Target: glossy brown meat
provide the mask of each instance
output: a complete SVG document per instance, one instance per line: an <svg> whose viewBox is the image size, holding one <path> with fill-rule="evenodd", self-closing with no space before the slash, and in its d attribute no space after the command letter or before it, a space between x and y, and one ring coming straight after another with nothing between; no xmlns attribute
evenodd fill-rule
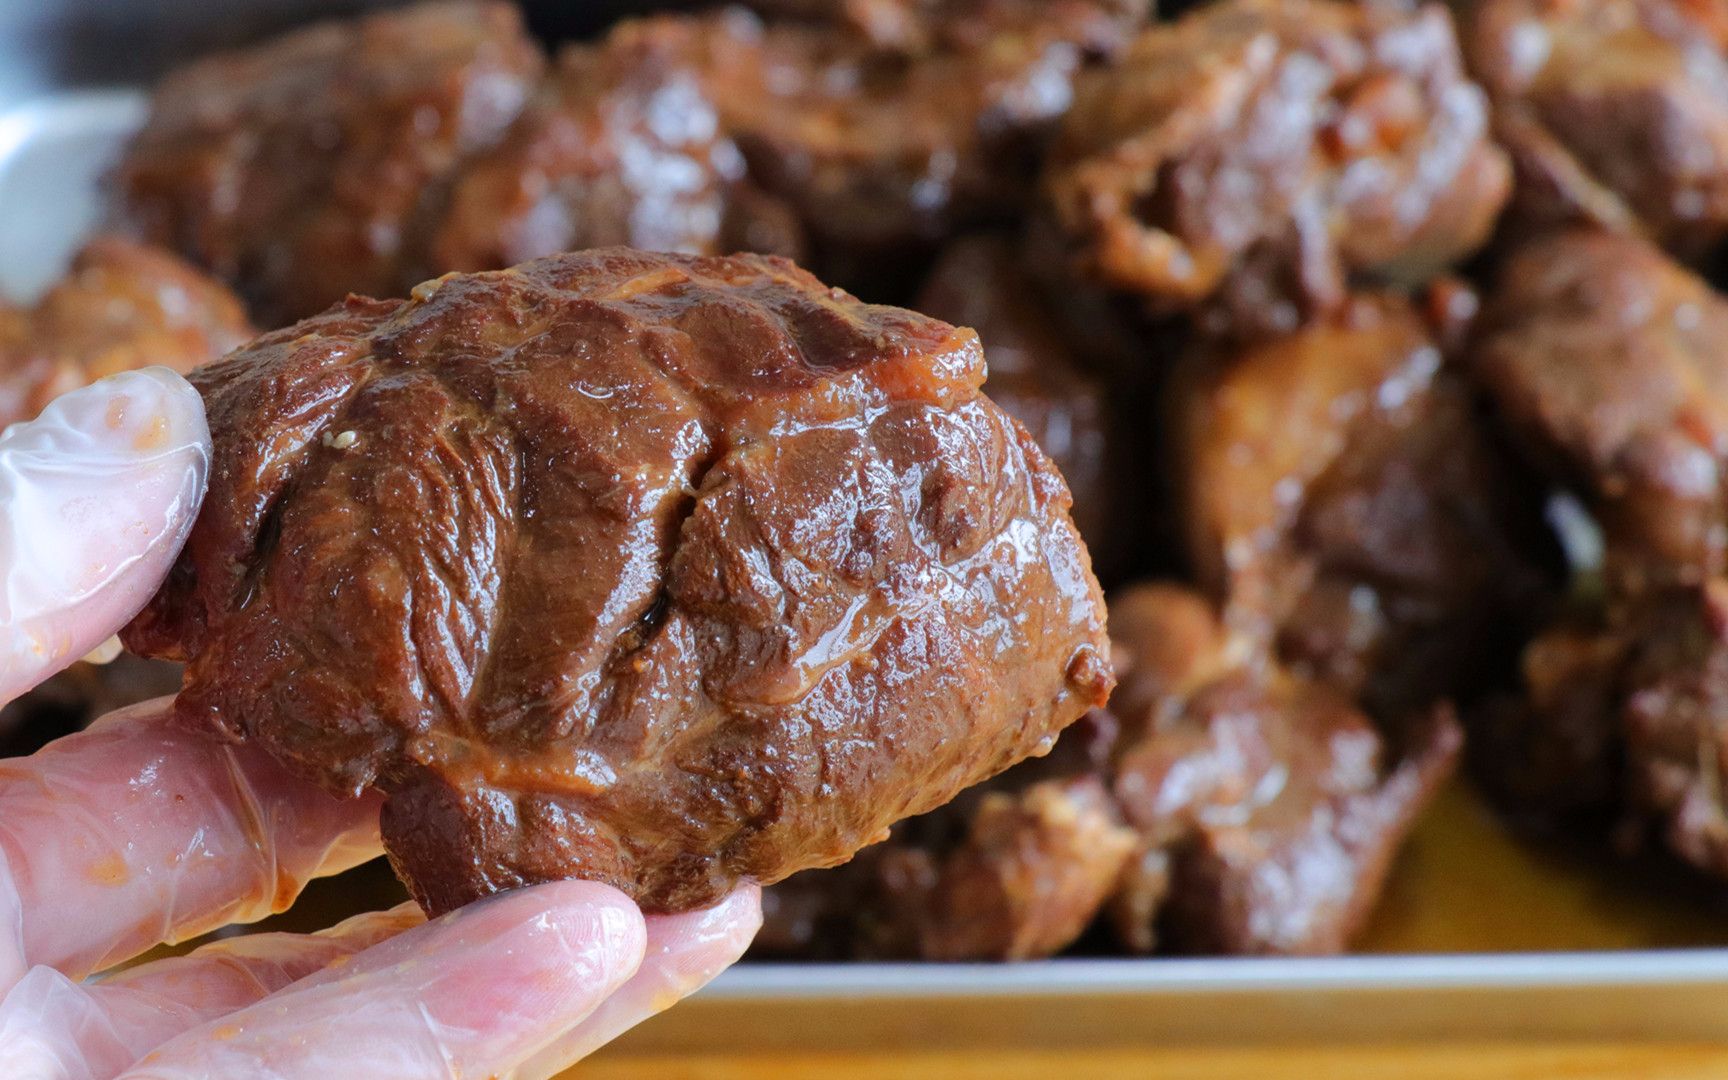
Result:
<svg viewBox="0 0 1728 1080"><path fill-rule="evenodd" d="M1143 33L1112 65L1082 78L1046 164L1045 186L1052 213L1067 236L1076 270L1091 279L1138 296L1157 314L1210 306L1232 331L1291 330L1305 317L1341 304L1352 276L1418 282L1473 251L1486 238L1510 186L1507 160L1487 139L1487 107L1481 91L1463 78L1451 21L1437 5L1402 13L1388 6L1316 0L1222 0Z"/></svg>
<svg viewBox="0 0 1728 1080"><path fill-rule="evenodd" d="M1562 614L1527 645L1521 656L1519 693L1492 700L1473 715L1468 750L1475 776L1519 823L1549 830L1605 817L1618 808L1624 743L1612 718L1627 644L1622 635L1609 631L1599 606Z"/></svg>
<svg viewBox="0 0 1728 1080"><path fill-rule="evenodd" d="M1111 601L1112 652L1123 679L1110 705L1067 730L1050 757L1026 762L934 812L899 824L891 837L838 870L805 873L768 892L758 954L813 957L964 959L1022 959L1059 953L1103 914L1126 949L1237 954L1337 952L1345 948L1377 900L1388 864L1415 818L1455 766L1461 737L1448 709L1435 709L1408 730L1394 749L1342 693L1267 662L1247 639L1228 631L1204 596L1183 587L1157 584L1136 586Z"/></svg>
<svg viewBox="0 0 1728 1080"><path fill-rule="evenodd" d="M1525 233L1563 220L1583 220L1650 238L1689 260L1706 256L1728 236L1728 3L1723 0L1471 0L1463 5L1464 45L1472 69L1494 101L1497 136L1511 151L1518 175L1518 192L1508 225Z"/></svg>
<svg viewBox="0 0 1728 1080"><path fill-rule="evenodd" d="M435 2L347 21L316 24L246 50L212 56L176 71L156 90L149 121L129 149L116 177L124 216L146 236L187 256L241 289L260 316L272 322L302 317L354 293L395 295L425 276L426 231L445 199L455 166L498 140L521 109L544 65L540 52L526 37L515 9L504 3Z"/></svg>
<svg viewBox="0 0 1728 1080"><path fill-rule="evenodd" d="M1051 956L1070 946L1092 922L1116 888L1123 865L1135 847L1135 834L1120 823L1114 804L1098 777L1079 776L990 791L956 809L944 808L908 824L914 836L865 849L850 863L834 870L806 871L765 893L765 926L754 947L755 954L775 957L973 961L1025 960ZM928 835L939 825L951 835Z"/></svg>
<svg viewBox="0 0 1728 1080"><path fill-rule="evenodd" d="M1620 634L1629 647L1621 687L1629 806L1647 828L1681 858L1718 877L1728 877L1728 733L1721 719L1728 714L1728 580L1716 578L1697 587L1672 590L1644 604L1633 628Z"/></svg>
<svg viewBox="0 0 1728 1080"><path fill-rule="evenodd" d="M1336 952L1347 946L1377 899L1388 865L1415 817L1454 768L1461 736L1447 709L1438 710L1410 732L1396 761L1373 726L1338 691L1255 660L1251 647L1225 630L1199 595L1167 585L1141 586L1111 602L1111 627L1121 684L1109 707L1122 723L1112 788L1125 819L1141 836L1140 849L1112 904L1112 921L1129 949L1239 954Z"/></svg>
<svg viewBox="0 0 1728 1080"><path fill-rule="evenodd" d="M1393 715L1482 687L1499 664L1508 668L1548 578L1540 491L1500 446L1423 319L1408 302L1390 295L1359 295L1335 316L1251 346L1202 342L1184 359L1171 391L1181 513L1199 579L1224 608L1230 626L1257 642L1270 643L1284 663L1362 699L1376 714Z"/></svg>
<svg viewBox="0 0 1728 1080"><path fill-rule="evenodd" d="M1124 463L1110 458L1104 385L1086 371L1033 282L1018 266L1019 252L1007 238L980 235L961 239L945 249L914 304L915 309L959 326L976 329L985 347L989 373L985 388L991 399L1022 424L1060 469L1074 496L1073 519L1095 555L1104 541L1118 500L1112 480Z"/></svg>
<svg viewBox="0 0 1728 1080"><path fill-rule="evenodd" d="M882 39L839 21L770 24L751 33L735 22L736 42L724 52L716 89L724 124L734 133L757 183L794 206L820 248L835 262L866 258L870 253L931 245L967 222L1009 214L1024 202L1038 149L1051 122L1069 106L1072 80L1090 54L1114 49L1146 14L1144 0L1066 0L1055 5L1014 0L976 0L966 3L920 5L913 30Z"/></svg>
<svg viewBox="0 0 1728 1080"><path fill-rule="evenodd" d="M1520 249L1501 269L1474 353L1475 371L1502 416L1535 460L1557 481L1577 490L1606 531L1610 574L1619 589L1635 595L1654 583L1697 583L1728 571L1728 340L1728 302L1649 243L1609 234L1576 232L1543 239Z"/></svg>
<svg viewBox="0 0 1728 1080"><path fill-rule="evenodd" d="M1022 430L977 392L985 371L976 335L903 310L864 305L779 259L697 259L605 248L424 285L409 302L353 300L199 371L216 445L210 492L177 571L127 636L140 651L189 661L182 714L251 738L338 792L385 789L384 838L400 872L429 911L445 911L498 889L572 875L614 883L653 911L708 905L743 878L771 882L802 868L840 863L890 826L1051 745L1056 733L1110 690L1101 601L1058 474Z"/></svg>
<svg viewBox="0 0 1728 1080"><path fill-rule="evenodd" d="M733 239L755 251L783 239L728 235L729 216L740 212L733 194L742 182L743 162L736 146L722 129L706 80L714 62L707 49L728 39L725 16L712 20L663 17L621 23L599 44L573 46L561 54L555 71L501 142L463 167L433 240L431 262L436 272L496 269L548 254L619 243L650 250L716 254Z"/></svg>
<svg viewBox="0 0 1728 1080"><path fill-rule="evenodd" d="M1523 699L1492 716L1476 758L1487 780L1520 812L1551 824L1581 818L1621 818L1623 838L1648 833L1686 860L1716 875L1728 876L1728 821L1721 792L1728 751L1721 724L1728 667L1728 500L1723 478L1728 458L1728 302L1652 244L1623 235L1575 230L1526 244L1505 263L1473 355L1478 375L1531 459L1577 496L1600 527L1599 557L1579 558L1576 606L1525 651Z"/></svg>
<svg viewBox="0 0 1728 1080"><path fill-rule="evenodd" d="M1107 786L1108 758L1115 741L1116 726L1109 714L1096 710L1065 731L1051 755L1027 761L929 813L898 824L887 841L865 849L843 867L802 873L764 893L764 926L752 948L755 955L810 958L968 960L1021 960L1051 956L1070 946L1094 920L1113 892L1137 838L1122 823Z"/></svg>
<svg viewBox="0 0 1728 1080"><path fill-rule="evenodd" d="M32 417L55 396L118 372L154 365L164 365L183 373L247 341L254 333L237 298L222 286L168 253L112 237L98 237L77 253L69 270L31 309L0 309L0 427Z"/></svg>

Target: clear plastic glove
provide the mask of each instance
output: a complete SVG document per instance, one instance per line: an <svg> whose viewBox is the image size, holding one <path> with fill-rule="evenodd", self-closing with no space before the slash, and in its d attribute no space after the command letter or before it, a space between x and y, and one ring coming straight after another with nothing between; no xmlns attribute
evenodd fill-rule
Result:
<svg viewBox="0 0 1728 1080"><path fill-rule="evenodd" d="M758 890L745 888L708 912L646 918L621 892L594 883L565 882L517 890L426 924L412 905L355 918L320 934L243 936L94 980L88 976L151 948L285 909L309 880L351 867L380 853L376 801L340 801L290 776L264 754L179 726L164 700L119 712L27 759L0 760L0 1077L15 1080L250 1078L549 1076L705 983L739 957L760 923ZM205 484L209 441L198 396L177 375L155 369L118 376L60 399L38 420L0 434L0 702L16 695L107 639L148 600L183 542Z"/></svg>

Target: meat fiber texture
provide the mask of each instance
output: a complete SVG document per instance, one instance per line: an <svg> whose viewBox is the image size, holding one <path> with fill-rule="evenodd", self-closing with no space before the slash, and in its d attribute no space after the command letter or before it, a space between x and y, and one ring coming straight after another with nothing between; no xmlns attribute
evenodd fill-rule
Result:
<svg viewBox="0 0 1728 1080"><path fill-rule="evenodd" d="M428 911L439 912L514 886L575 875L612 883L652 911L701 908L746 879L770 883L802 868L839 864L890 826L1048 746L1112 688L1102 603L1060 476L1021 428L980 394L984 361L975 334L899 309L865 305L779 259L705 258L602 249L426 283L408 301L351 300L195 372L216 440L209 496L177 569L125 638L136 651L188 662L181 714L256 742L338 793L385 790L384 839L399 872Z"/></svg>

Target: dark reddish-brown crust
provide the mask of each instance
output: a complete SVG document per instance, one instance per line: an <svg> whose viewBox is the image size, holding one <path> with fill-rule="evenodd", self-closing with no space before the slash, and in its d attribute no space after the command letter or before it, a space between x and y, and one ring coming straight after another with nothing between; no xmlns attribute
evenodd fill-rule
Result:
<svg viewBox="0 0 1728 1080"><path fill-rule="evenodd" d="M1473 354L1475 373L1503 418L1536 461L1581 493L1606 529L1610 570L1621 585L1633 591L1664 581L1698 582L1728 570L1728 352L1728 301L1653 245L1633 238L1591 231L1555 234L1524 246L1503 264L1483 316L1483 332Z"/></svg>
<svg viewBox="0 0 1728 1080"><path fill-rule="evenodd" d="M252 739L339 792L386 789L385 843L426 908L440 912L502 888L573 875L611 882L654 911L705 906L743 879L771 882L801 868L839 863L898 821L1036 752L1111 688L1101 598L1067 514L1068 491L1029 437L977 391L985 371L975 335L903 310L864 305L779 259L695 258L602 249L426 284L410 302L353 300L196 372L216 440L210 494L177 569L126 638L139 651L189 661L182 714Z"/></svg>
<svg viewBox="0 0 1728 1080"><path fill-rule="evenodd" d="M1578 531L1578 580L1572 605L1523 653L1523 698L1498 708L1484 721L1473 757L1485 778L1522 816L1550 825L1619 823L1621 840L1651 839L1711 874L1728 877L1728 811L1720 779L1728 765L1728 745L1721 722L1728 699L1728 380L1728 301L1654 244L1628 235L1574 229L1524 244L1503 264L1473 356L1476 374L1507 426L1555 483L1570 490L1601 529L1598 536Z"/></svg>
<svg viewBox="0 0 1728 1080"><path fill-rule="evenodd" d="M1052 125L1069 104L1073 79L1090 58L1118 50L1146 19L1146 0L964 0L952 3L847 5L806 23L775 21L754 30L734 19L728 44L718 53L714 89L723 120L738 142L756 182L794 208L826 256L838 263L933 244L967 223L1012 213L1026 204L1039 152Z"/></svg>

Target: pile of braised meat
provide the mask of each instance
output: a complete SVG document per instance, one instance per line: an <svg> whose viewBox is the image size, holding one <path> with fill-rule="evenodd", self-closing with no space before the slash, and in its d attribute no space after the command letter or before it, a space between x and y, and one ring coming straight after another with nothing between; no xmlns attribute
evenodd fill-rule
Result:
<svg viewBox="0 0 1728 1080"><path fill-rule="evenodd" d="M0 417L24 416L50 391L137 362L212 359L248 336L230 286L263 325L306 319L196 373L219 439L212 499L176 576L127 637L142 652L191 664L181 709L271 749L338 790L383 787L391 854L429 908L572 871L617 882L660 908L707 903L731 882L815 866L770 890L762 954L1025 959L1075 947L1238 953L1335 952L1361 927L1408 829L1463 759L1515 822L1665 849L1706 873L1728 877L1728 295L1728 3L1723 0L1215 0L1155 14L1148 0L760 0L633 17L549 54L505 3L433 3L306 29L170 73L113 178L114 229L175 255L100 243L36 310L0 313ZM1085 552L1073 541L1055 462L1109 601L1108 662ZM105 293L107 318L72 317Z"/></svg>

